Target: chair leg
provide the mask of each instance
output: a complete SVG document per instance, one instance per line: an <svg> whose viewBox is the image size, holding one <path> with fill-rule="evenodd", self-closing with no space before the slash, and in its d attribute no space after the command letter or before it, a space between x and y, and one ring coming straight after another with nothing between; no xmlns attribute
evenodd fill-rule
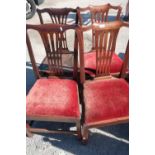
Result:
<svg viewBox="0 0 155 155"><path fill-rule="evenodd" d="M81 140L82 136L81 133L81 125L80 121L76 123L77 130L78 138L79 139Z"/></svg>
<svg viewBox="0 0 155 155"><path fill-rule="evenodd" d="M82 142L83 144L87 144L88 140L88 134L89 136L88 128L84 126L83 125L82 134Z"/></svg>
<svg viewBox="0 0 155 155"><path fill-rule="evenodd" d="M31 133L29 129L30 127L28 123L26 123L26 136L30 137L34 136L33 135L32 131Z"/></svg>

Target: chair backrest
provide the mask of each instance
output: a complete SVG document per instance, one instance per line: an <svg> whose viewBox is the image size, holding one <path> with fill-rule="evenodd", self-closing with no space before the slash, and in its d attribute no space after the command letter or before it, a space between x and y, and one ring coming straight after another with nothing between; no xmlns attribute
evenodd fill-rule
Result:
<svg viewBox="0 0 155 155"><path fill-rule="evenodd" d="M46 8L42 9L37 9L38 17L39 15L40 23L43 24L47 22L44 20L42 15L45 13L46 13L50 16L51 22L51 23L56 24L67 24L67 19L69 18L69 14L71 13L75 13L75 22L72 24L78 24L78 21L77 10L72 8Z"/></svg>
<svg viewBox="0 0 155 155"><path fill-rule="evenodd" d="M78 24L78 19L77 10L72 8L45 8L43 9L37 9L37 11L40 21L41 24L45 24L46 22L47 21L43 18L43 14L47 13L50 17L51 20L50 23L55 24L67 24L67 19L68 21L69 15L70 13L74 13L75 15L75 19L73 23L71 24ZM64 32L63 36L64 38L64 42L66 46L66 48L68 48L67 46L67 42L66 35Z"/></svg>
<svg viewBox="0 0 155 155"><path fill-rule="evenodd" d="M77 69L78 49L77 36L75 33L75 39L73 43L73 47L74 51L68 51L68 49L66 47L66 42L64 42L64 33L65 33L70 30L72 30L76 33L75 29L77 28L77 25L48 24L43 24L39 25L26 25L26 38L28 50L32 64L34 72L35 72L36 78L41 78L42 76L42 74L47 74L46 76L50 77L49 76L53 77L58 76L60 77L69 76L65 74L65 72L62 59L63 55L72 55L73 57L73 64L72 68L73 68L71 73L73 74L70 76L74 78L72 79L76 79L77 77ZM36 64L36 61L32 47L33 47L30 38L29 30L32 30L37 31L40 36L43 46L45 49L48 65L47 69L43 70L39 70Z"/></svg>
<svg viewBox="0 0 155 155"><path fill-rule="evenodd" d="M79 22L79 25L83 26L83 18L81 14L83 12L90 12L90 14L91 24L98 23L103 23L107 21L109 21L112 19L109 19L109 14L110 10L116 10L115 14L114 15L113 21L117 20L121 20L121 17L122 7L118 5L119 6L114 6L108 3L108 4L98 6L94 6L92 5L88 7L84 8L77 8L78 17L79 19L78 18ZM92 49L94 49L95 45L95 36L93 30L92 32Z"/></svg>
<svg viewBox="0 0 155 155"><path fill-rule="evenodd" d="M78 31L78 35L80 54L80 68L81 80L82 84L85 80L84 63L84 47L83 32L91 29L94 33L95 39L95 45L94 50L96 53L96 70L95 77L109 76L110 74L110 69L112 57L114 52L115 52L116 42L118 34L119 31L121 27L126 26L128 27L128 23L120 21L115 21L111 22L105 22L102 24L95 23L92 25L86 28L81 27L76 31Z"/></svg>

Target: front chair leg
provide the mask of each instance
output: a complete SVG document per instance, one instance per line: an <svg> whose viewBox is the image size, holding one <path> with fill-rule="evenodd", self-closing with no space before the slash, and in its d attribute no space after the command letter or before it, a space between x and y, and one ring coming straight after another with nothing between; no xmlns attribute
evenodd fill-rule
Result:
<svg viewBox="0 0 155 155"><path fill-rule="evenodd" d="M89 132L87 127L83 126L82 133L82 142L83 144L87 144L88 140L88 138Z"/></svg>
<svg viewBox="0 0 155 155"><path fill-rule="evenodd" d="M30 127L28 123L26 123L26 136L30 137L34 136L33 135L29 129L30 129Z"/></svg>
<svg viewBox="0 0 155 155"><path fill-rule="evenodd" d="M76 123L77 130L78 138L79 139L81 140L82 136L81 133L81 125L80 121Z"/></svg>

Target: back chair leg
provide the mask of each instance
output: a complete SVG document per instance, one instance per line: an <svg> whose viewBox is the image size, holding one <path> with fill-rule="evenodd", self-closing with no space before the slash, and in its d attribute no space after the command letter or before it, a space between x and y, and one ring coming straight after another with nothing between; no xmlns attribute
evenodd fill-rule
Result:
<svg viewBox="0 0 155 155"><path fill-rule="evenodd" d="M27 122L26 125L26 136L31 137L33 136L33 133L29 130L30 128L29 124Z"/></svg>
<svg viewBox="0 0 155 155"><path fill-rule="evenodd" d="M81 140L82 136L81 133L81 125L80 121L76 123L77 130L78 138L79 139Z"/></svg>
<svg viewBox="0 0 155 155"><path fill-rule="evenodd" d="M83 126L82 131L82 142L83 144L87 144L88 140L88 138L89 132L87 127Z"/></svg>

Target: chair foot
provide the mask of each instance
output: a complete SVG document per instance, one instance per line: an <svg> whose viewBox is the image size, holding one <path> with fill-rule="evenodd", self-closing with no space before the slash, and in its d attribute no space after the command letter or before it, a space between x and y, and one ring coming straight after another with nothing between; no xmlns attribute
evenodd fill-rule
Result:
<svg viewBox="0 0 155 155"><path fill-rule="evenodd" d="M26 124L26 136L28 137L32 137L33 135L33 133L29 130L30 128L29 124Z"/></svg>
<svg viewBox="0 0 155 155"><path fill-rule="evenodd" d="M83 145L87 145L88 143L88 139L82 138L82 143Z"/></svg>
<svg viewBox="0 0 155 155"><path fill-rule="evenodd" d="M27 128L26 130L26 136L28 137L32 137L33 135Z"/></svg>
<svg viewBox="0 0 155 155"><path fill-rule="evenodd" d="M82 144L85 144L85 146L88 142L88 138L89 132L87 127L83 127L82 136Z"/></svg>

